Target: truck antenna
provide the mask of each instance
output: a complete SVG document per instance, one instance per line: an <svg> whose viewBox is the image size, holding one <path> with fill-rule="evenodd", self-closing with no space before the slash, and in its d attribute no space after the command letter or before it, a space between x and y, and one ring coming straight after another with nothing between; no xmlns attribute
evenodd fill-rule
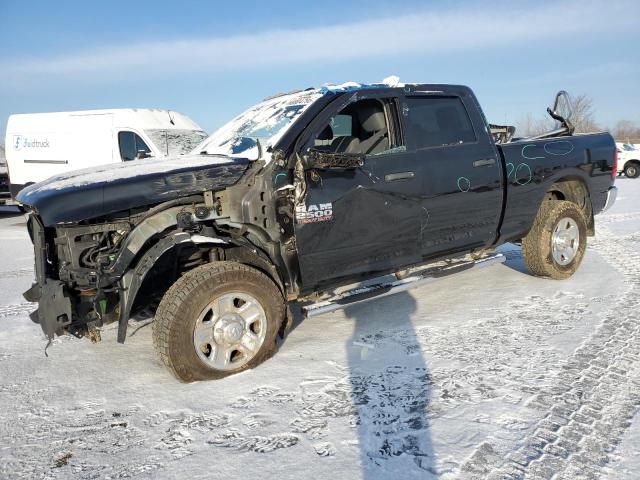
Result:
<svg viewBox="0 0 640 480"><path fill-rule="evenodd" d="M172 118L170 110L167 110L167 113L169 117L171 125L175 125L173 118Z"/></svg>

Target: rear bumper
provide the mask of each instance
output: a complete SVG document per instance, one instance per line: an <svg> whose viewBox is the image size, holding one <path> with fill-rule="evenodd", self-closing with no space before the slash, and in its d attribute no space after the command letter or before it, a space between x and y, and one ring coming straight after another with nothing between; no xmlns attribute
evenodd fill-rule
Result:
<svg viewBox="0 0 640 480"><path fill-rule="evenodd" d="M612 207L616 200L617 196L618 190L616 186L610 186L607 192L606 202L602 210L602 212L606 211Z"/></svg>

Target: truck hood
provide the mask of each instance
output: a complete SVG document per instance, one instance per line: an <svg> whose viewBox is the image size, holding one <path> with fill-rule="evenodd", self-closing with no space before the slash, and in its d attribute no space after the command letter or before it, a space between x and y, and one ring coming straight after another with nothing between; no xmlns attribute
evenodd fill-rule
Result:
<svg viewBox="0 0 640 480"><path fill-rule="evenodd" d="M20 191L17 197L18 202L35 209L46 227L59 223L72 223L138 207L142 207L209 190L218 190L236 183L247 169L250 163L249 159L215 155L191 155L161 159L145 159L96 167L66 173L32 185Z"/></svg>

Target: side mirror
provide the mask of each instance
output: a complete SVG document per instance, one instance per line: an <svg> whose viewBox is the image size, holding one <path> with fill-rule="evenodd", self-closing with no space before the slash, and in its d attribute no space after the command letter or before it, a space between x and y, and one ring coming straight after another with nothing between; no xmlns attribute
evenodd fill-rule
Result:
<svg viewBox="0 0 640 480"><path fill-rule="evenodd" d="M365 154L359 153L336 153L312 149L310 149L306 157L306 168L329 169L341 170L354 169L363 166L365 161Z"/></svg>
<svg viewBox="0 0 640 480"><path fill-rule="evenodd" d="M147 152L144 150L138 150L136 154L136 159L143 159L151 157L151 155Z"/></svg>

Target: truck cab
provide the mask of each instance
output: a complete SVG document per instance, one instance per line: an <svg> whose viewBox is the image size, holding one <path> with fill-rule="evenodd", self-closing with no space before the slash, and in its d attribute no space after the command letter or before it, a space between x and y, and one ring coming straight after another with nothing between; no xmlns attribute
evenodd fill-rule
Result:
<svg viewBox="0 0 640 480"><path fill-rule="evenodd" d="M447 86L445 96L427 92L384 89L359 92L356 99L346 96L314 119L298 142L298 149L304 156L315 150L324 153L362 155L365 165L356 169L318 172L318 181L310 176L304 208L297 211L296 234L302 281L312 288L346 277L376 270L383 271L400 265L417 263L435 255L488 247L497 239L503 196L502 185L504 180L499 156L471 90L465 87ZM309 208L331 205L331 215L311 217Z"/></svg>

